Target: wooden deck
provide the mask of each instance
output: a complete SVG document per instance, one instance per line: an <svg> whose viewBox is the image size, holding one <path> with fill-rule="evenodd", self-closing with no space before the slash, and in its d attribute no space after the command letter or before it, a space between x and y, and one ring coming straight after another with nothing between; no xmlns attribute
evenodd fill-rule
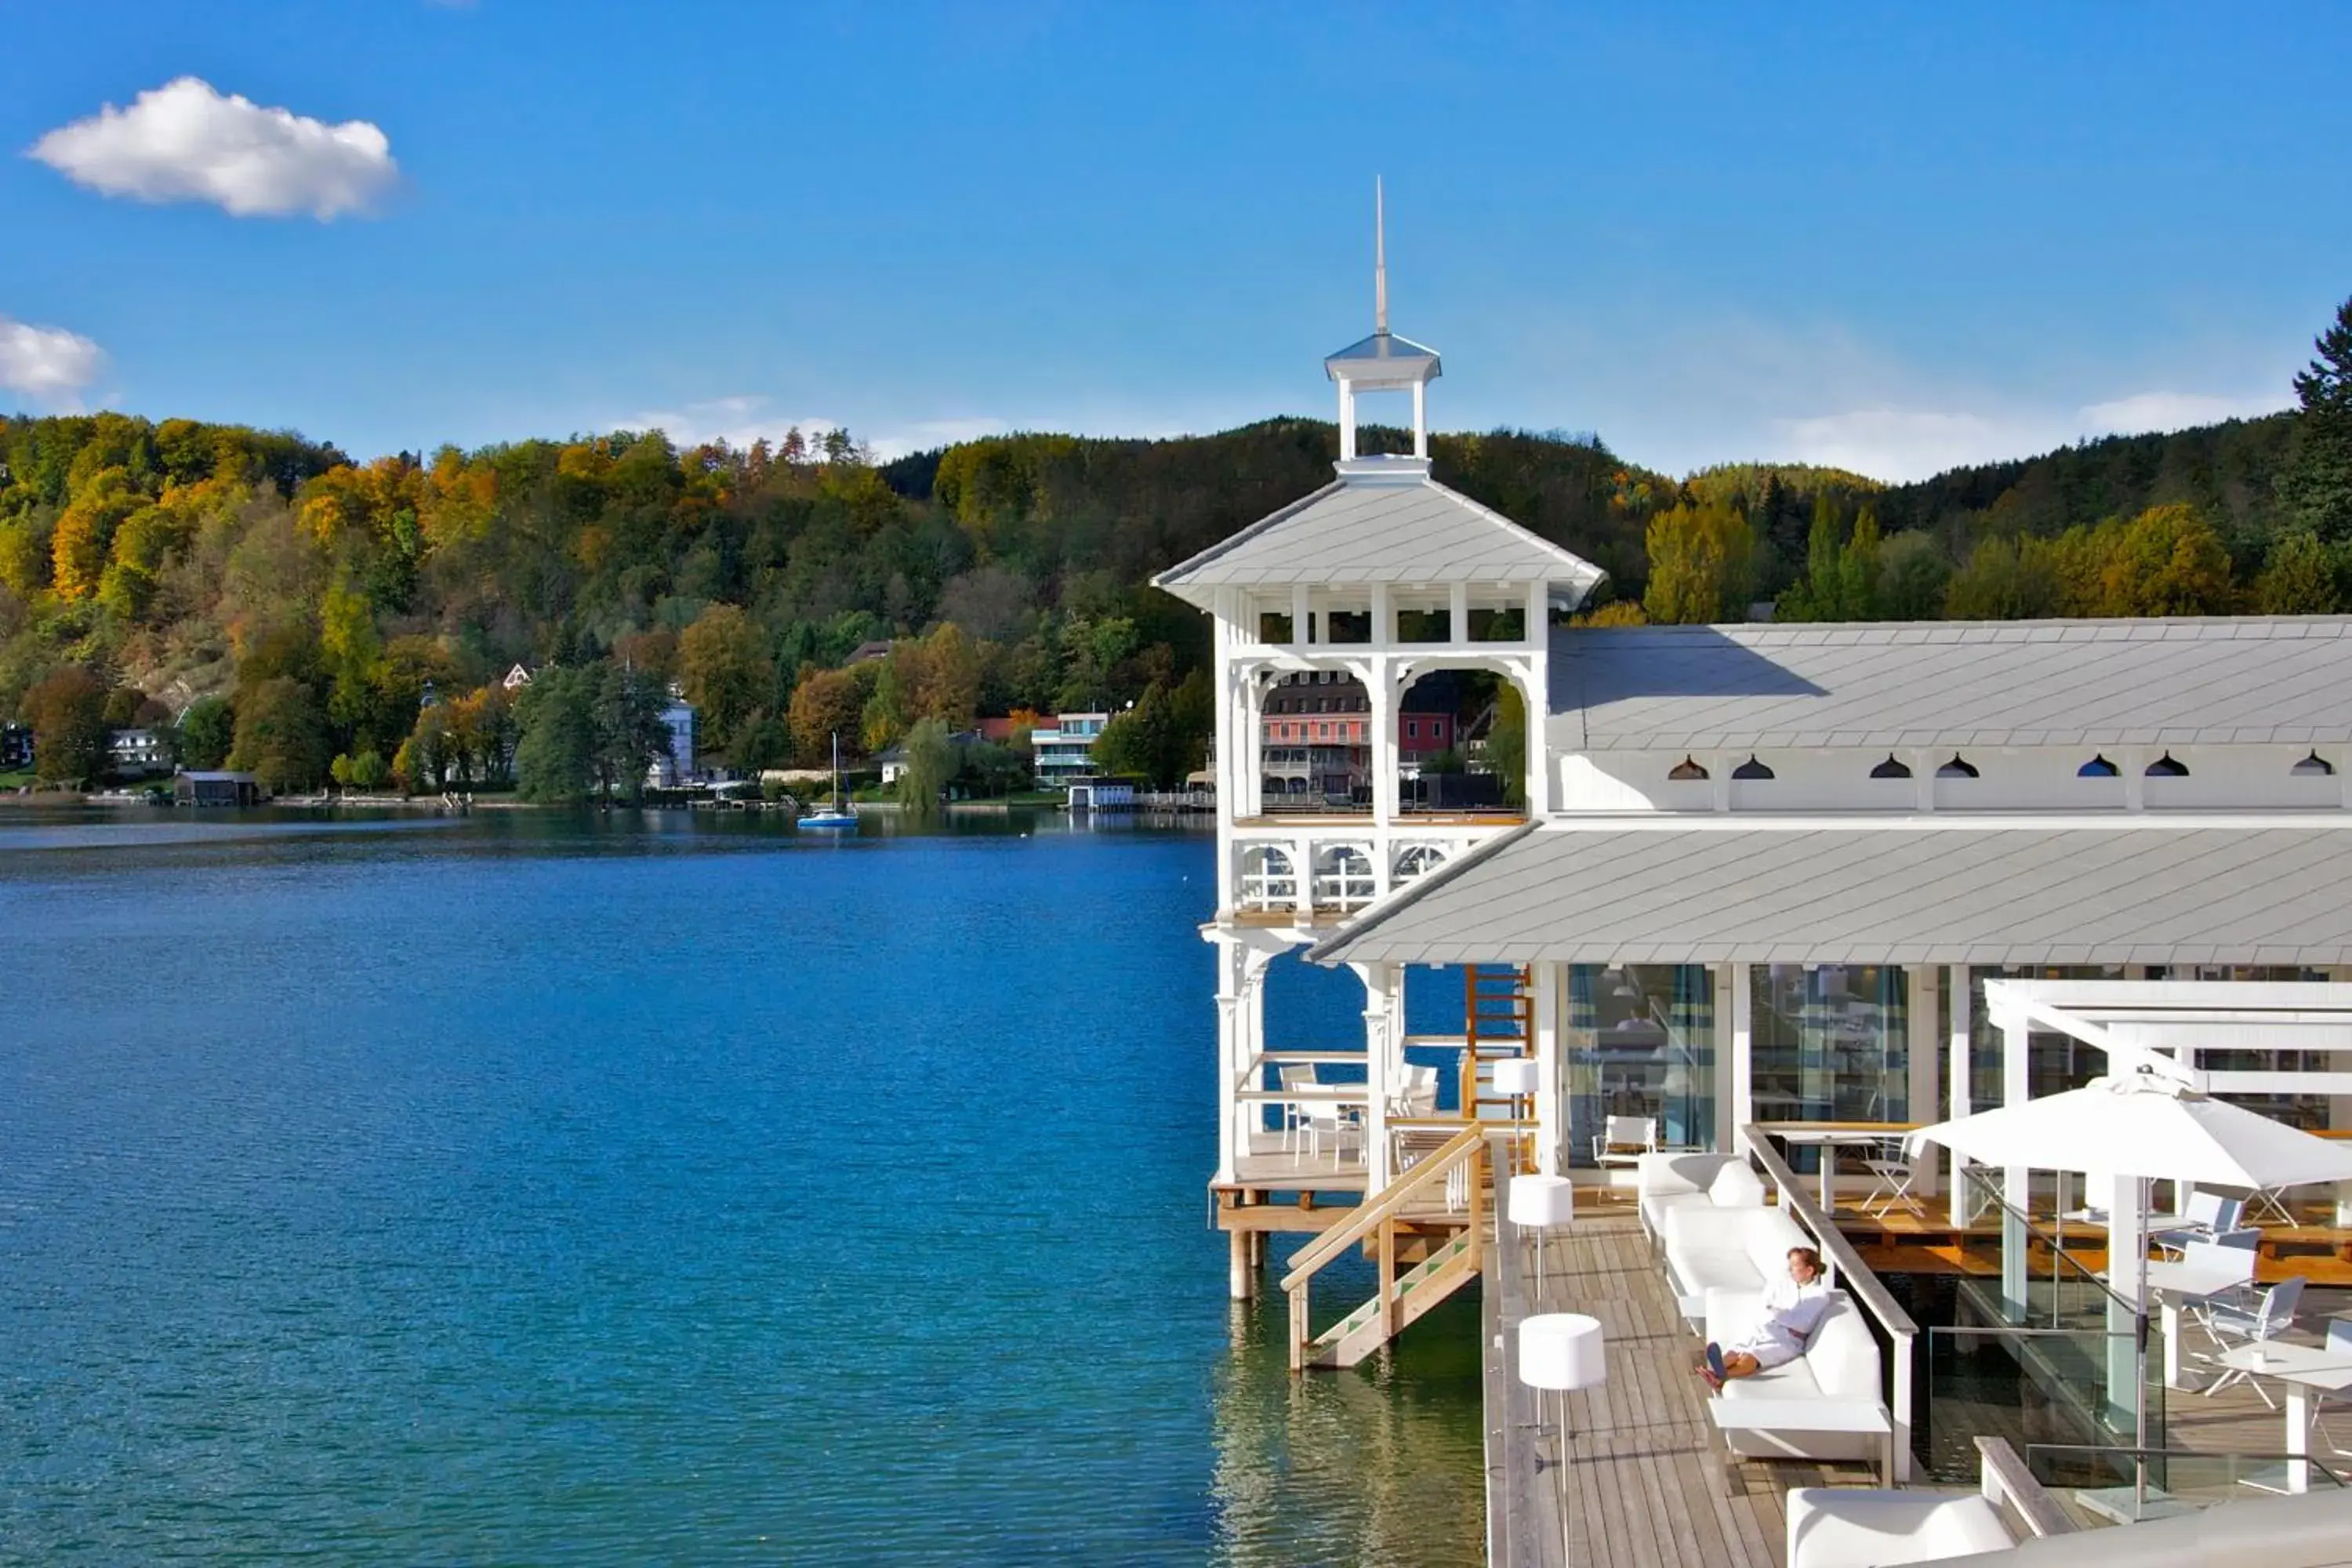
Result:
<svg viewBox="0 0 2352 1568"><path fill-rule="evenodd" d="M1876 1485L1869 1468L1736 1460L1728 1455L1705 1411L1706 1388L1691 1371L1699 1347L1676 1311L1662 1271L1630 1206L1580 1208L1575 1226L1546 1241L1546 1279L1537 1296L1532 1244L1490 1248L1484 1292L1489 1563L1504 1568L1785 1568L1783 1491L1797 1485ZM1605 1326L1608 1382L1602 1388L1566 1396L1569 1464L1556 1464L1559 1437L1538 1425L1536 1394L1516 1378L1517 1325L1538 1310L1589 1312ZM1547 1395L1552 1412L1561 1396Z"/></svg>

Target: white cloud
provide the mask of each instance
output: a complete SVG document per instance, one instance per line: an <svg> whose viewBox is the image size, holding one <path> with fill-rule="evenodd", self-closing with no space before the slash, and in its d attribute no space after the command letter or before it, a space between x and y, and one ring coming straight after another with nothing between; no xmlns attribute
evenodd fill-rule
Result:
<svg viewBox="0 0 2352 1568"><path fill-rule="evenodd" d="M2081 440L2110 436L2173 431L2272 412L2284 405L2282 398L2158 391L2129 395L2067 411L2012 405L1975 410L1864 409L1778 422L1791 459L1834 466L1893 482L1923 479L1955 467L2033 457Z"/></svg>
<svg viewBox="0 0 2352 1568"><path fill-rule="evenodd" d="M789 417L775 412L772 399L752 395L734 395L689 403L674 409L647 410L609 424L638 429L661 429L675 444L689 447L720 440L740 450L763 438L775 447L795 426L812 444L842 424L838 419L816 416ZM1012 426L993 418L950 418L918 422L877 434L851 430L880 461L948 444L1003 433Z"/></svg>
<svg viewBox="0 0 2352 1568"><path fill-rule="evenodd" d="M2079 411L2086 433L2096 435L2167 432L2277 412L2288 405L2285 395L2222 396L2158 390L2088 405Z"/></svg>
<svg viewBox="0 0 2352 1568"><path fill-rule="evenodd" d="M96 379L106 355L90 339L63 329L36 326L0 316L0 386L53 406L74 406L78 393Z"/></svg>
<svg viewBox="0 0 2352 1568"><path fill-rule="evenodd" d="M309 214L323 221L346 212L365 214L398 183L398 170L383 131L369 121L354 120L333 125L279 108L263 108L238 95L223 95L196 77L184 77L141 94L127 110L108 103L98 114L45 133L26 153L89 189L150 202L204 201L238 216Z"/></svg>

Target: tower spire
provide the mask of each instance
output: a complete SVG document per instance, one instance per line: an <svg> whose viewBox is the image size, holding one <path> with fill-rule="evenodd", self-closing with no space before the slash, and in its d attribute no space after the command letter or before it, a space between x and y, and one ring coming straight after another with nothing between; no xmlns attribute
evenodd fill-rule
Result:
<svg viewBox="0 0 2352 1568"><path fill-rule="evenodd" d="M1376 174L1375 192L1375 293L1376 334L1385 335L1389 332L1384 242L1384 195L1381 177Z"/></svg>

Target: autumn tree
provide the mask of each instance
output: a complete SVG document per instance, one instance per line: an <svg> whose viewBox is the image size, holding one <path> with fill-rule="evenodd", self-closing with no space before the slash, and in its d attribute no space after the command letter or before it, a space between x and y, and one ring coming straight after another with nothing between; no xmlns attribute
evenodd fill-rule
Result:
<svg viewBox="0 0 2352 1568"><path fill-rule="evenodd" d="M105 773L110 755L110 733L106 720L107 686L85 668L71 665L57 670L27 689L19 709L34 734L36 776L43 781L79 785L95 783Z"/></svg>
<svg viewBox="0 0 2352 1568"><path fill-rule="evenodd" d="M731 604L712 605L677 637L677 675L686 697L696 708L714 750L730 747L747 716L767 701L772 686L772 670L764 639L742 609Z"/></svg>
<svg viewBox="0 0 2352 1568"><path fill-rule="evenodd" d="M977 715L982 673L981 650L971 637L954 622L942 622L923 643L913 697L913 708L920 716L940 720L951 731L971 730Z"/></svg>
<svg viewBox="0 0 2352 1568"><path fill-rule="evenodd" d="M789 723L799 757L804 763L822 763L829 757L833 737L845 737L854 750L858 742L865 696L856 675L851 670L806 669L794 688L789 709Z"/></svg>
<svg viewBox="0 0 2352 1568"><path fill-rule="evenodd" d="M1668 624L1705 624L1745 619L1753 551L1753 540L1746 521L1726 502L1682 503L1653 516L1645 531L1651 574L1643 605L1651 621Z"/></svg>

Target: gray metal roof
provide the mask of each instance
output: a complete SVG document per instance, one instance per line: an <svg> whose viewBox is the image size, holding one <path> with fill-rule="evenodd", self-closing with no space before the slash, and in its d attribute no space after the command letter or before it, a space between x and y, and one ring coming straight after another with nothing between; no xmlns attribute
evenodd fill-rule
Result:
<svg viewBox="0 0 2352 1568"><path fill-rule="evenodd" d="M1887 818L1869 825L1813 818L1737 826L1541 825L1506 837L1407 889L1310 951L1318 962L1880 963L2003 964L2352 963L2352 817L2197 820L2138 819L2053 826Z"/></svg>
<svg viewBox="0 0 2352 1568"><path fill-rule="evenodd" d="M1442 374L1442 361L1436 350L1383 331L1378 331L1325 358L1326 374L1334 381L1344 377L1365 386L1399 385L1433 379Z"/></svg>
<svg viewBox="0 0 2352 1568"><path fill-rule="evenodd" d="M1774 748L2240 742L2305 743L2352 740L2352 617L2238 617L2200 619L1569 628L1554 634L1549 736L1554 750L1755 751Z"/></svg>
<svg viewBox="0 0 2352 1568"><path fill-rule="evenodd" d="M1172 590L1294 584L1549 582L1587 587L1599 579L1599 569L1478 503L1429 479L1425 462L1390 458L1380 473L1343 472L1341 478L1154 578L1156 585Z"/></svg>

